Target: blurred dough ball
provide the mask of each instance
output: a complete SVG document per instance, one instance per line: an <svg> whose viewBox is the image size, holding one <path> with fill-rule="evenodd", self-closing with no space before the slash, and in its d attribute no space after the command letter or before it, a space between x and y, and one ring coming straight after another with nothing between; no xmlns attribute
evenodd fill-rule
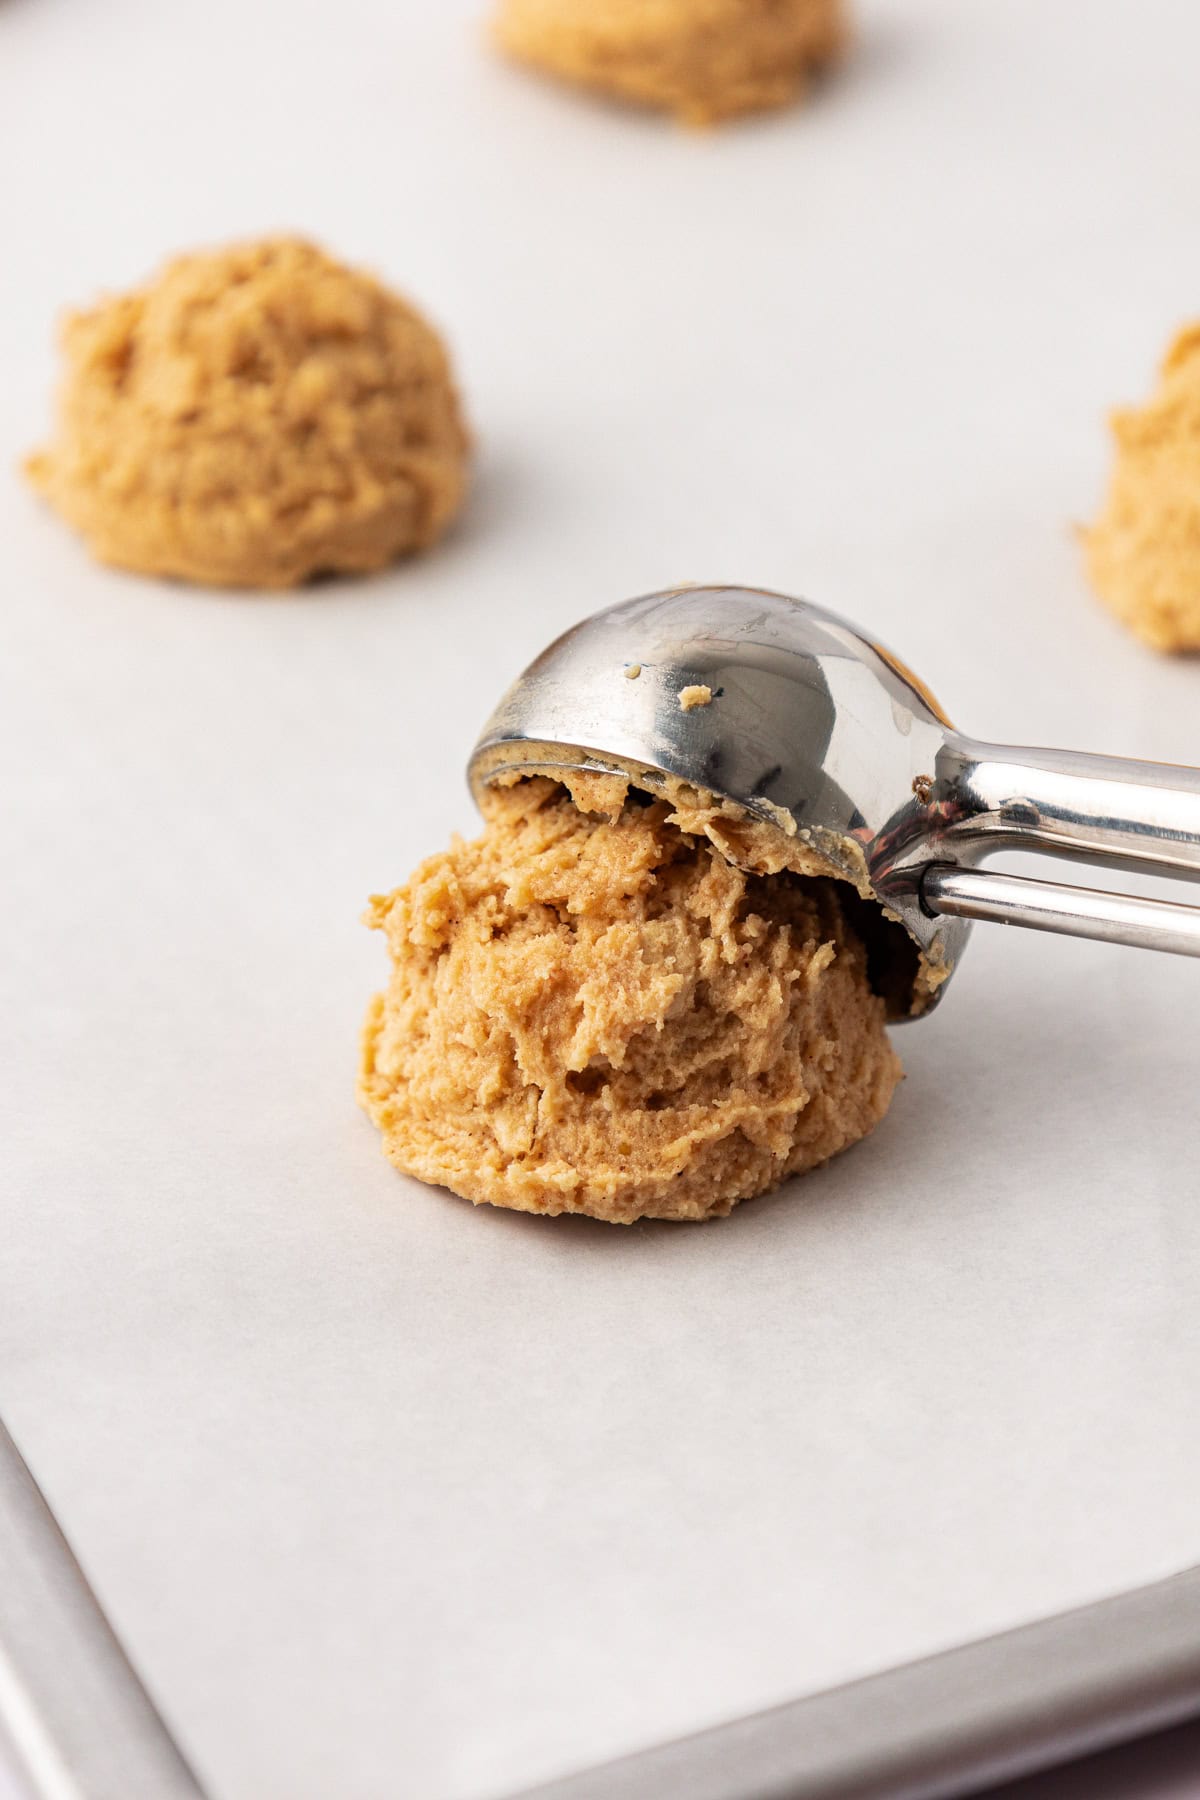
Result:
<svg viewBox="0 0 1200 1800"><path fill-rule="evenodd" d="M787 104L803 94L813 72L835 59L845 44L847 33L844 0L501 0L493 28L499 44L516 58L582 85L671 112L684 123L702 124Z"/></svg>
<svg viewBox="0 0 1200 1800"><path fill-rule="evenodd" d="M26 464L31 481L85 539L98 560L142 572L220 585L282 589L322 573L370 571L435 542L464 498L469 444L445 348L422 314L369 276L346 267L305 241L279 238L180 256L147 285L69 317L62 332L66 365L55 440Z"/></svg>
<svg viewBox="0 0 1200 1800"><path fill-rule="evenodd" d="M1165 651L1200 650L1200 321L1183 330L1172 343L1163 362L1157 390L1145 406L1118 411L1111 420L1117 456L1106 505L1096 524L1084 536L1088 569L1097 592L1114 613L1148 644Z"/></svg>

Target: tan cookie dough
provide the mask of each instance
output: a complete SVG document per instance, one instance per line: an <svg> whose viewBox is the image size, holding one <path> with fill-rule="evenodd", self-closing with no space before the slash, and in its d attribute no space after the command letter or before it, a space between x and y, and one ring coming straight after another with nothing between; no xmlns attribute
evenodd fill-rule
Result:
<svg viewBox="0 0 1200 1800"><path fill-rule="evenodd" d="M27 462L30 479L87 541L98 560L138 571L212 584L267 588L289 587L321 573L370 571L435 542L454 515L466 488L468 442L443 343L418 312L371 277L343 266L303 240L276 239L177 258L149 285L69 317L62 336L66 363L55 442Z"/></svg>
<svg viewBox="0 0 1200 1800"><path fill-rule="evenodd" d="M1158 390L1144 407L1116 412L1112 421L1117 456L1106 507L1094 527L1083 534L1088 568L1097 592L1116 615L1149 644L1166 651L1200 650L1200 326L1199 322L1178 334L1163 361Z"/></svg>
<svg viewBox="0 0 1200 1800"><path fill-rule="evenodd" d="M844 0L501 0L493 27L499 45L514 57L580 85L671 112L684 123L701 124L786 104L803 95L813 73L837 58L847 37Z"/></svg>
<svg viewBox="0 0 1200 1800"><path fill-rule="evenodd" d="M622 1224L645 1216L692 1221L727 1214L734 1205L826 1160L868 1133L884 1115L901 1072L886 1035L884 1003L869 984L866 952L848 917L854 890L832 879L749 873L731 862L703 832L684 831L671 805L604 778L573 783L579 808L555 782L537 777L487 796L484 834L425 861L406 886L372 901L367 922L385 933L392 961L389 987L373 1001L365 1026L359 1094L397 1167L473 1200L539 1213L581 1212ZM738 848L751 850L755 832L783 840L767 826L748 826Z"/></svg>

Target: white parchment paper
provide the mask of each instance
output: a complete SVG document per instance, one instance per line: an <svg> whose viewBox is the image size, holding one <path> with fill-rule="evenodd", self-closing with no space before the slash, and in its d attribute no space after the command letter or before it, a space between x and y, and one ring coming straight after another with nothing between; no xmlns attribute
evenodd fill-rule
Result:
<svg viewBox="0 0 1200 1800"><path fill-rule="evenodd" d="M283 226L306 230L412 292L450 334L480 441L477 490L461 527L440 552L379 579L285 598L220 597L100 571L12 477L2 480L4 1241L0 1261L0 1404L136 1659L217 1800L490 1800L526 1784L1161 1575L1200 1557L1200 1227L1196 1167L1200 968L1187 962L982 928L943 1011L900 1038L909 1078L875 1138L805 1183L704 1229L535 1220L471 1207L395 1175L351 1099L356 1031L384 951L357 923L362 904L471 819L460 770L497 691L549 637L595 606L683 578L753 581L820 598L888 638L976 734L1200 761L1200 668L1143 652L1091 603L1069 530L1099 499L1107 406L1145 391L1165 337L1200 297L1200 14L1185 0L859 0L860 51L811 108L716 134L689 134L565 95L489 60L466 2L11 0L0 9L0 448L5 468L45 430L57 308L140 278L170 249Z"/></svg>

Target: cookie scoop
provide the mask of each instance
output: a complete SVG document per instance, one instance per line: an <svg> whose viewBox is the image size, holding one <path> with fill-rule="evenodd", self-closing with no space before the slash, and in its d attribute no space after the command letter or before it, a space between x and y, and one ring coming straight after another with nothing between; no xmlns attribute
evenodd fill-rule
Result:
<svg viewBox="0 0 1200 1800"><path fill-rule="evenodd" d="M830 611L775 592L732 586L682 587L627 601L587 618L548 647L502 697L470 757L469 778L476 795L526 776L614 776L680 807L719 808L729 820L724 852L737 860L737 820L772 826L795 848L870 900L872 978L893 1019L927 1013L941 997L967 946L971 920L989 921L1189 955L1200 955L1200 907L981 868L999 851L1030 851L1100 869L1200 879L1200 770L1064 750L1017 748L984 742L957 731L924 684L886 647ZM703 706L682 705L680 696L702 687L712 696Z"/></svg>

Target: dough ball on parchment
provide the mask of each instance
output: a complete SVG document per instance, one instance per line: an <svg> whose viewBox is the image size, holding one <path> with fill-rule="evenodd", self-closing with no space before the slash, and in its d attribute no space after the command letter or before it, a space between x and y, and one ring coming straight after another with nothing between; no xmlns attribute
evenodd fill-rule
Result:
<svg viewBox="0 0 1200 1800"><path fill-rule="evenodd" d="M1111 422L1117 451L1106 505L1095 525L1083 534L1088 570L1098 594L1118 617L1148 644L1165 651L1200 651L1200 326L1198 322L1176 336L1163 362L1157 390L1145 406L1118 411Z"/></svg>
<svg viewBox="0 0 1200 1800"><path fill-rule="evenodd" d="M388 987L373 1002L365 1025L359 1095L398 1168L470 1199L537 1213L579 1212L622 1224L644 1216L693 1221L726 1214L736 1204L826 1160L867 1134L885 1114L901 1071L884 1029L884 1003L869 984L866 951L848 919L854 891L828 877L746 873L722 855L707 835L680 830L670 803L620 788L615 801L576 790L580 807L554 782L539 777L489 795L483 835L424 862L406 886L372 901L367 921L386 935L392 966Z"/></svg>
<svg viewBox="0 0 1200 1800"><path fill-rule="evenodd" d="M514 57L577 84L668 111L687 124L702 124L787 104L804 94L812 75L840 55L847 37L844 0L501 0L493 25L498 44Z"/></svg>
<svg viewBox="0 0 1200 1800"><path fill-rule="evenodd" d="M65 369L54 441L26 465L33 483L82 535L98 560L146 573L222 585L280 589L324 573L370 571L435 542L458 509L467 483L468 440L443 343L419 312L368 275L346 267L303 240L278 238L178 257L145 286L70 316L63 330Z"/></svg>

